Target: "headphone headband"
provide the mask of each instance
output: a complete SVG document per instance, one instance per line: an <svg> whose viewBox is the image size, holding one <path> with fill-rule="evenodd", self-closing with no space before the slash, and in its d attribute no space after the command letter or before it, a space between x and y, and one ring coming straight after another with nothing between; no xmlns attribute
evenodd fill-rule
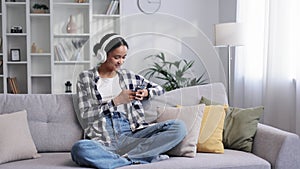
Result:
<svg viewBox="0 0 300 169"><path fill-rule="evenodd" d="M109 43L111 41L114 39L119 37L122 38L120 35L114 35L110 37L106 40L104 42L101 47L101 49L105 50L106 47Z"/></svg>
<svg viewBox="0 0 300 169"><path fill-rule="evenodd" d="M107 46L113 39L118 38L122 38L122 36L120 35L116 35L118 34L114 35L105 40L101 46L100 50L99 48L97 52L97 57L100 61L100 63L104 63L106 61L107 57L107 51L106 53L105 49Z"/></svg>

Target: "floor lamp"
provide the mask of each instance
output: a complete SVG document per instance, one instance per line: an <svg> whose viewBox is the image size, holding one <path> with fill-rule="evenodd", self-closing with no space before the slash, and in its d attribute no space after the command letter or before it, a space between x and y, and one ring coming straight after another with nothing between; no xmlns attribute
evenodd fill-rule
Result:
<svg viewBox="0 0 300 169"><path fill-rule="evenodd" d="M228 102L230 105L231 79L231 62L232 58L231 53L231 47L240 46L244 45L245 43L245 38L243 31L244 31L243 24L241 23L221 23L219 24L215 24L215 47L226 47L228 51L228 71L227 78L228 76L227 82L227 86Z"/></svg>

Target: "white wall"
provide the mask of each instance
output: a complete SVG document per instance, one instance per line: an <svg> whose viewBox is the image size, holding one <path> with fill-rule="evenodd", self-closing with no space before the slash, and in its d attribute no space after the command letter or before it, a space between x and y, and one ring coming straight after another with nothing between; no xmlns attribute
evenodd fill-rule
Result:
<svg viewBox="0 0 300 169"><path fill-rule="evenodd" d="M204 69L208 70L211 82L225 82L225 73L217 52L213 46L214 36L214 32L213 28L214 24L219 23L219 0L161 0L161 7L157 14L150 15L146 15L139 11L138 9L136 0L122 0L121 11L122 9L121 30L121 34L126 37L130 47L127 60L124 66L134 71L139 72L151 64L144 60L145 57L158 51L163 51L168 57L168 59L178 59L183 58L189 60L195 60L195 64L192 72L197 76Z"/></svg>
<svg viewBox="0 0 300 169"><path fill-rule="evenodd" d="M220 23L227 22L235 22L236 20L236 8L237 0L219 0L219 19Z"/></svg>

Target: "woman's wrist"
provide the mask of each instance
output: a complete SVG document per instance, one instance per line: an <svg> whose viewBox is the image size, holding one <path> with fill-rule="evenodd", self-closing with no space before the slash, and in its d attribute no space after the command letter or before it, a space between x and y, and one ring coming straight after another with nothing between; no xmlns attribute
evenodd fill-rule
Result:
<svg viewBox="0 0 300 169"><path fill-rule="evenodd" d="M147 88L146 87L147 93L147 97L146 95L145 99L149 99L150 97L150 90Z"/></svg>
<svg viewBox="0 0 300 169"><path fill-rule="evenodd" d="M114 107L118 106L118 101L117 97L116 97L112 99L112 102L113 106L116 106Z"/></svg>

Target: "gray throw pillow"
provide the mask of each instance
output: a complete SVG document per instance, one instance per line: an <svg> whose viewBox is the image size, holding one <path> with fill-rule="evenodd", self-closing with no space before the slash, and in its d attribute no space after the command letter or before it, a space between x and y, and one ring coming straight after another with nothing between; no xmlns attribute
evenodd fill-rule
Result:
<svg viewBox="0 0 300 169"><path fill-rule="evenodd" d="M169 155L175 156L194 157L195 157L197 148L197 143L201 125L202 117L205 106L204 104L199 104L201 105L189 106L181 106L177 108L175 107L159 107L158 110L158 117L157 122L162 122L167 120L176 119L182 120L185 124L188 132L187 136L183 139L183 141L166 153Z"/></svg>
<svg viewBox="0 0 300 169"><path fill-rule="evenodd" d="M40 157L40 156L37 152L37 150L32 138L29 128L27 118L27 113L24 109L23 111L0 115L0 139L1 137L0 146L0 164L12 161L21 160Z"/></svg>

